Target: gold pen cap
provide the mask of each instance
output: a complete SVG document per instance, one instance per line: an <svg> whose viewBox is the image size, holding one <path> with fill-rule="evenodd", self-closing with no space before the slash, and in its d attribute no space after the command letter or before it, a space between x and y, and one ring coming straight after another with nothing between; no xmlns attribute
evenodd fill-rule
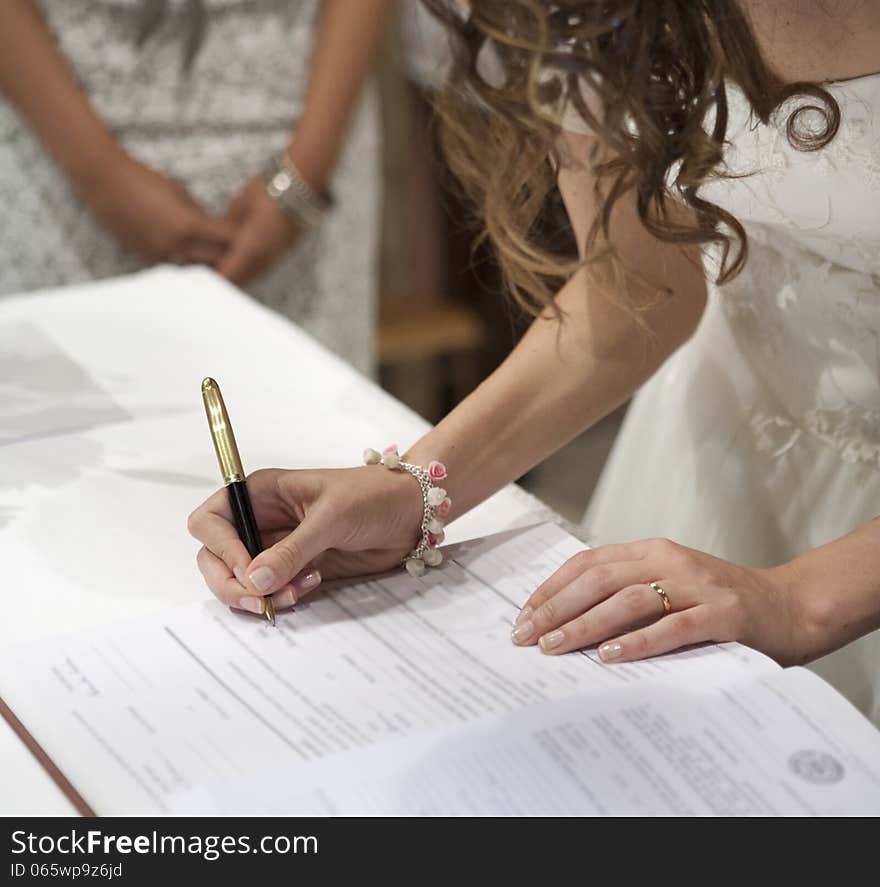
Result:
<svg viewBox="0 0 880 887"><path fill-rule="evenodd" d="M201 387L203 400L214 445L223 478L224 484L244 481L245 477L229 417L218 385L214 379L208 377L203 380Z"/></svg>

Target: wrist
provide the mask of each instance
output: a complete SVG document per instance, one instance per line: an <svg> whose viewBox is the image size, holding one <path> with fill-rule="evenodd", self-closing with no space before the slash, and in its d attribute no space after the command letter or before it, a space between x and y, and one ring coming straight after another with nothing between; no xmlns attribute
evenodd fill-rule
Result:
<svg viewBox="0 0 880 887"><path fill-rule="evenodd" d="M380 466L393 475L409 475L417 484L419 492L419 509L420 513L418 539L402 562L412 576L422 576L427 567L438 567L444 558L439 549L445 538L444 530L451 508L451 502L444 485L447 475L445 465L434 459L423 466L411 463L401 458L396 445L392 445L379 452L371 448L364 450L363 458L366 466Z"/></svg>
<svg viewBox="0 0 880 887"><path fill-rule="evenodd" d="M394 537L401 540L403 546L410 550L418 544L423 513L423 504L420 486L414 477L403 471L390 471L380 464L365 465L362 470L370 471L390 494L390 502L393 503Z"/></svg>
<svg viewBox="0 0 880 887"><path fill-rule="evenodd" d="M302 137L297 134L285 148L285 153L304 181L312 190L319 194L328 194L339 151L339 146L332 144L326 144L306 136Z"/></svg>
<svg viewBox="0 0 880 887"><path fill-rule="evenodd" d="M334 203L333 198L326 190L317 191L291 158L289 151L285 150L269 158L261 176L267 194L293 225L298 229L308 230L318 227L332 208Z"/></svg>
<svg viewBox="0 0 880 887"><path fill-rule="evenodd" d="M493 474L494 464L485 464L484 455L492 452L492 444L478 442L466 434L446 435L439 426L418 441L401 456L408 463L427 466L432 460L437 460L446 467L448 475L442 483L453 503L445 520L450 523L486 499L504 484L497 484Z"/></svg>
<svg viewBox="0 0 880 887"><path fill-rule="evenodd" d="M792 650L791 662L807 662L834 648L833 637L835 633L835 595L816 581L811 575L807 564L803 563L800 557L765 571L777 589L788 617Z"/></svg>

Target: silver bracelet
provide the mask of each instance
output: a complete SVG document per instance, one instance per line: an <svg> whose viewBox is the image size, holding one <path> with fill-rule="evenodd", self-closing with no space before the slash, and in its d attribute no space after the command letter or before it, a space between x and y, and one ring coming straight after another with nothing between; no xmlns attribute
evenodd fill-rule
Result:
<svg viewBox="0 0 880 887"><path fill-rule="evenodd" d="M290 158L287 151L283 150L269 160L263 171L262 176L268 194L291 219L300 227L307 229L317 228L334 204L332 196L328 193L318 193L305 181Z"/></svg>
<svg viewBox="0 0 880 887"><path fill-rule="evenodd" d="M416 480L421 488L423 508L419 543L403 560L403 565L414 578L424 575L426 568L440 566L444 557L437 547L445 540L444 525L452 504L445 490L435 484L447 477L446 467L439 461L431 461L426 468L406 462L401 459L396 445L391 445L381 453L371 448L365 450L363 456L364 463L368 465L382 464L389 469L409 472Z"/></svg>

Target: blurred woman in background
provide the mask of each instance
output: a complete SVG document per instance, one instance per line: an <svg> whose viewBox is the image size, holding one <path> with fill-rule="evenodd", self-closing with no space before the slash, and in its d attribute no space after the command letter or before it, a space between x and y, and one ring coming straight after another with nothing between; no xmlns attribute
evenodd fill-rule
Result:
<svg viewBox="0 0 880 887"><path fill-rule="evenodd" d="M364 371L373 368L374 277L379 187L378 107L370 90L363 89L391 0L77 0L5 0L0 38L0 89L9 101L0 106L0 295L127 273L151 263L208 263L266 304L282 312Z"/></svg>

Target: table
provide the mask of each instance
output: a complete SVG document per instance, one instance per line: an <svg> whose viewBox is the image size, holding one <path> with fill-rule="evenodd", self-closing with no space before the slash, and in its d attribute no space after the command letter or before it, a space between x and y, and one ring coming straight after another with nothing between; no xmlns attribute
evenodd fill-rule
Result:
<svg viewBox="0 0 880 887"><path fill-rule="evenodd" d="M0 301L0 559L4 566L4 613L0 626L0 648L185 604L208 594L195 566L196 543L186 533L187 514L220 484L200 395L200 380L208 374L219 380L232 415L246 471L265 466L324 467L358 464L363 449L398 442L403 449L428 430L426 422L285 319L260 306L209 270L160 268L123 278L5 298ZM4 723L0 720L0 815L70 815L74 809ZM453 542L556 517L519 487L510 486L455 522L446 535Z"/></svg>

